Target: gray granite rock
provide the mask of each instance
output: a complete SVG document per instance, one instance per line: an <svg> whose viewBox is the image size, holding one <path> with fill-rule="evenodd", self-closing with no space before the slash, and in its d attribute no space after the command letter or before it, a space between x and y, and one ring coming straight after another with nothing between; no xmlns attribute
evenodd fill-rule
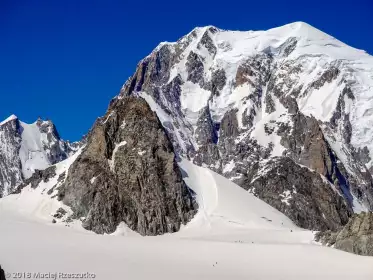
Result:
<svg viewBox="0 0 373 280"><path fill-rule="evenodd" d="M338 230L333 232L334 231L319 232L316 236L316 240L324 244L324 245L333 246L338 249L348 252L360 255L369 256L373 256L373 213L369 213L361 212L363 213L353 215L345 226Z"/></svg>
<svg viewBox="0 0 373 280"><path fill-rule="evenodd" d="M18 119L14 119L0 126L0 198L4 195L6 195L11 192L14 187L19 184L23 181L22 167L20 158L19 157L19 150L21 146L21 140L20 134L21 128Z"/></svg>
<svg viewBox="0 0 373 280"><path fill-rule="evenodd" d="M61 208L59 208L53 216L55 218L60 219L64 217L67 213L67 211L65 209Z"/></svg>
<svg viewBox="0 0 373 280"><path fill-rule="evenodd" d="M260 165L254 178L249 178L241 185L255 195L285 214L300 227L313 230L325 230L330 229L334 230L347 223L349 218L352 214L352 209L346 202L342 194L335 189L330 182L323 178L317 173L299 165L289 158L283 157L269 159Z"/></svg>
<svg viewBox="0 0 373 280"><path fill-rule="evenodd" d="M87 145L77 159L70 168L65 182L59 189L59 199L71 207L77 218L84 217L83 227L98 233L113 233L121 222L125 222L129 228L143 235L156 235L178 231L181 225L187 223L194 215L198 207L194 199L192 191L185 185L177 165L172 145L156 115L142 98L126 97L112 103L106 116L96 122L88 137Z"/></svg>

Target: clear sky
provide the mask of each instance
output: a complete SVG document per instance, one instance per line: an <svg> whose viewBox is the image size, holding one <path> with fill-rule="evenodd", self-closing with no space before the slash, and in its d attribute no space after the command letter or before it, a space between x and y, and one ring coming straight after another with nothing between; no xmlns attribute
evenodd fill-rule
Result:
<svg viewBox="0 0 373 280"><path fill-rule="evenodd" d="M0 0L0 121L14 113L24 122L33 122L39 117L52 119L64 139L77 140L88 131L96 118L104 114L111 98L117 94L121 86L134 71L139 60L150 53L161 41L175 41L197 26L213 25L223 29L242 30L264 30L296 21L304 21L350 45L373 54L373 0L337 1L328 0L296 1L273 1L267 0L247 1L206 1L202 0L170 1L56 0Z"/></svg>

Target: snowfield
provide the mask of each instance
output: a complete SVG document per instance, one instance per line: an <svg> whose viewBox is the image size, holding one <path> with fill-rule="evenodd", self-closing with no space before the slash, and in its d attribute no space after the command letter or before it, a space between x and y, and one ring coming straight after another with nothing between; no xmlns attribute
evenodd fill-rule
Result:
<svg viewBox="0 0 373 280"><path fill-rule="evenodd" d="M179 164L187 184L195 191L200 208L195 218L178 233L155 237L142 237L128 229L124 224L119 226L117 232L111 235L99 235L86 231L76 222L67 227L63 222L52 224L52 216L61 204L46 194L52 183L40 186L36 189L26 188L18 195L11 195L0 200L0 263L7 273L23 272L28 273L58 273L67 273L87 273L94 274L96 279L108 280L127 279L135 280L148 279L177 279L181 280L200 279L206 280L233 279L274 279L278 280L307 279L355 279L373 279L373 258L357 256L333 249L320 246L312 241L314 233L297 228L287 217L223 177L205 168L196 166L183 159ZM58 174L67 169L73 159L58 164Z"/></svg>

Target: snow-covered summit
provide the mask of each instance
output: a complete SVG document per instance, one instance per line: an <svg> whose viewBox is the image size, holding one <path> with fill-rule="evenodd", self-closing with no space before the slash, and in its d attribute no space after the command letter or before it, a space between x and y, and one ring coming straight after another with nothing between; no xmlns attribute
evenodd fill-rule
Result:
<svg viewBox="0 0 373 280"><path fill-rule="evenodd" d="M169 84L179 76L183 82L181 91L180 104L184 112L197 113L208 104L214 120L220 121L229 108L235 108L239 109L240 120L243 111L250 108L241 104L255 89L258 75L249 75L256 71L262 72L260 68L268 67L266 79L272 75L277 75L285 95L296 96L298 104L302 112L309 116L313 116L322 121L330 121L335 111L339 110L338 103L343 89L348 88L353 92L354 98L353 102L346 102L344 110L354 128L351 141L358 149L364 149L365 145L373 153L373 145L370 140L373 136L373 130L370 124L373 120L369 99L373 92L373 58L365 52L351 47L304 22L296 22L264 31L231 31L219 29L213 26L198 27L174 43L163 42L147 58L155 57L159 60L165 58L163 67L170 67L162 80L162 84ZM220 79L221 83L218 95L211 95L211 90L206 88L214 83L214 79ZM248 73L241 71L249 61L256 61L257 70L251 69ZM333 71L337 72L335 79L323 84L317 84L318 80L328 78L330 71L332 77ZM265 91L268 80L259 85L261 91ZM368 164L368 168L372 166L373 161ZM240 83L244 80L249 83ZM281 77L287 75L286 79Z"/></svg>
<svg viewBox="0 0 373 280"><path fill-rule="evenodd" d="M289 170L296 169L299 177L305 175L305 170L292 165L304 166L316 172L308 175L324 178L345 198L350 209L357 211L373 209L373 184L372 180L373 166L373 106L370 100L373 96L373 58L365 52L351 47L304 22L296 22L264 31L229 31L210 26L196 28L174 43L162 43L148 56L140 62L135 73L124 85L117 99L132 95L144 98L157 114L168 133L178 154L188 157L198 164L209 168L231 179L246 189L251 189L256 180L266 173L260 168L272 169L280 166L285 160ZM270 202L285 212L294 207L279 200ZM290 182L278 196L294 192ZM302 186L295 186L295 191L300 193ZM280 156L279 160L270 160ZM310 201L317 198L309 197ZM269 159L271 164L265 164Z"/></svg>
<svg viewBox="0 0 373 280"><path fill-rule="evenodd" d="M329 40L334 39L333 37L329 35L305 22L300 21L287 24L286 25L270 29L267 31L262 31L264 32L268 32L266 33L271 34L283 37L292 36L300 38L303 38L307 40Z"/></svg>
<svg viewBox="0 0 373 280"><path fill-rule="evenodd" d="M324 69L334 67L345 70L338 83L345 82L354 86L353 80L358 80L360 85L354 85L362 99L366 101L365 92L373 87L371 74L373 67L373 58L363 51L350 47L336 39L304 22L297 22L271 29L267 31L232 31L222 30L212 26L198 27L175 43L162 43L153 51L153 55L166 48L175 56L168 81L170 82L179 74L184 81L188 81L187 61L193 57L201 61L200 68L204 70L204 75L207 80L211 80L211 71L219 69L225 69L227 81L219 103L230 105L235 97L230 86L235 80L238 67L244 63L248 58L260 55L268 55L279 66L283 63L285 67L287 62L298 62L304 67L303 74L296 77L302 85L305 80L311 82L321 76ZM331 97L311 98L308 103L309 95L299 101L308 114L324 119L332 117L330 112L336 107L338 93ZM195 96L196 88L190 84L184 92L189 92L181 106L194 112L207 105L210 95L202 90L198 90L202 93ZM323 104L327 98L331 101L327 106ZM310 107L314 108L311 113ZM196 101L198 105L194 106Z"/></svg>
<svg viewBox="0 0 373 280"><path fill-rule="evenodd" d="M191 37L195 38L194 42L198 44L207 31L209 36L216 45L226 46L228 44L232 47L228 50L223 48L217 48L222 50L227 59L230 57L236 57L238 53L240 56L247 55L251 55L257 52L272 50L276 49L290 38L298 38L297 51L293 53L293 57L305 54L312 54L327 55L331 56L335 59L348 59L369 58L369 56L365 51L353 48L347 45L328 34L304 22L299 21L264 31L234 31L221 29L212 25L201 27L196 27L189 33L176 42L162 42L153 52L158 51L163 45L173 46L188 41Z"/></svg>

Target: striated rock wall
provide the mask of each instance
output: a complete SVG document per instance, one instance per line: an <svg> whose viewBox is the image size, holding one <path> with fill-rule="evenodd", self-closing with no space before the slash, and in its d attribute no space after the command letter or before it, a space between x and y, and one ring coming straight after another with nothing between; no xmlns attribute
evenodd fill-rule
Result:
<svg viewBox="0 0 373 280"><path fill-rule="evenodd" d="M352 214L352 208L345 200L343 196L328 181L317 173L306 167L302 167L289 158L281 157L276 158L272 158L262 163L254 178L243 183L243 186L258 197L288 216L297 225L303 228L316 230L337 229L342 225L347 223L349 218Z"/></svg>
<svg viewBox="0 0 373 280"><path fill-rule="evenodd" d="M321 232L316 235L316 240L319 241L325 245L334 246L334 248L342 250L348 252L366 256L373 256L373 213L367 213L363 212L359 214L354 214L349 221L345 226L336 231L329 231Z"/></svg>
<svg viewBox="0 0 373 280"><path fill-rule="evenodd" d="M0 198L10 193L12 188L17 185L21 183L23 179L21 161L19 157L19 151L21 144L21 138L19 134L20 129L20 125L17 119L14 119L4 124L0 125Z"/></svg>
<svg viewBox="0 0 373 280"><path fill-rule="evenodd" d="M65 182L59 189L59 199L71 207L77 217L84 217L84 227L97 233L111 233L115 231L120 222L125 222L127 226L143 235L156 235L178 231L181 225L186 224L194 215L198 207L194 199L192 191L183 182L181 173L177 166L176 160L172 145L156 115L142 98L126 97L112 103L106 116L96 122L88 137L86 146L80 155L70 168Z"/></svg>

